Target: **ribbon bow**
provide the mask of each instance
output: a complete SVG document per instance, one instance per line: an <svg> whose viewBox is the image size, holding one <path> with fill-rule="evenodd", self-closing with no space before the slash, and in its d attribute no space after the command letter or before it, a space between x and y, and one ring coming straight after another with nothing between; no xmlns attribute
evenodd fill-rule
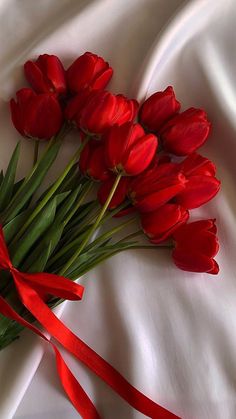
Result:
<svg viewBox="0 0 236 419"><path fill-rule="evenodd" d="M0 225L0 269L7 270L11 273L20 299L22 303L27 309L52 337L56 339L60 344L97 375L134 408L150 418L160 419L179 418L157 404L140 392L134 387L115 369L94 351L59 320L43 300L40 295L45 293L68 300L81 300L83 293L83 287L64 277L53 274L45 273L24 273L17 270L12 264L4 238L2 228ZM28 322L13 309L5 299L0 296L0 313L5 316L19 323L32 331L49 343L55 352L57 368L60 379L66 393L74 406L84 419L99 419L100 417L93 403L88 396L68 367L56 345L49 340L36 326Z"/></svg>

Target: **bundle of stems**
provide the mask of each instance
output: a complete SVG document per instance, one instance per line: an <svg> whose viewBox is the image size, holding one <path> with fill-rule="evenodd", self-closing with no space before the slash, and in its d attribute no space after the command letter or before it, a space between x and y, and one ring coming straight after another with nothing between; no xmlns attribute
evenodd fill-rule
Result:
<svg viewBox="0 0 236 419"><path fill-rule="evenodd" d="M38 198L37 193L59 152L64 137L69 129L64 126L60 133L49 142L40 158L37 158L37 142L33 168L27 176L19 181L15 180L20 151L20 143L17 144L5 173L0 175L0 218L5 238L13 265L22 272L46 272L62 275L74 281L106 259L122 251L133 248L154 247L140 243L136 238L142 234L141 230L122 236L122 232L126 231L129 224L135 223L136 217L123 219L111 227L110 219L124 207L125 203L112 211L107 210L120 180L120 174L116 179L105 204L101 206L96 198L90 199L97 186L94 181L80 175L78 167L78 160L85 142L81 143L77 151L58 178ZM18 313L28 320L35 321L20 302L12 279L9 273L1 271L0 295L4 297ZM23 327L0 314L0 350L5 347L18 337ZM49 298L47 304L53 308L63 300Z"/></svg>

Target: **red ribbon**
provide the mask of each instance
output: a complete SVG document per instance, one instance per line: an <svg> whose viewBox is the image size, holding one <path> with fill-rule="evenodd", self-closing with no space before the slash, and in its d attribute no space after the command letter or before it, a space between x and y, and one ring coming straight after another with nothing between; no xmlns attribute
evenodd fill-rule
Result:
<svg viewBox="0 0 236 419"><path fill-rule="evenodd" d="M8 270L12 276L20 299L22 303L52 337L56 339L59 343L97 375L134 408L150 418L157 418L166 419L178 417L157 404L140 392L134 387L115 369L87 345L59 320L43 300L40 295L49 294L61 298L71 300L81 300L83 293L83 287L62 276L46 273L23 273L19 271L12 265L4 238L2 229L0 226L0 269ZM0 313L9 318L17 322L34 332L50 344L55 352L57 368L60 379L66 393L74 406L84 419L99 419L100 417L93 403L81 386L68 367L56 345L49 340L37 327L27 321L22 317L9 305L7 301L0 296Z"/></svg>

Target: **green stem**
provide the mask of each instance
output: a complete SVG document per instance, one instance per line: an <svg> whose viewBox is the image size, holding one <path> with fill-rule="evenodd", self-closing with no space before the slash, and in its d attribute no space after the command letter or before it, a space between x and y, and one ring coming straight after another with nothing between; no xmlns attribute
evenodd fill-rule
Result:
<svg viewBox="0 0 236 419"><path fill-rule="evenodd" d="M118 243L132 239L138 236L143 235L143 231L141 230L139 230L135 232L130 234L130 235L127 236L121 239Z"/></svg>
<svg viewBox="0 0 236 419"><path fill-rule="evenodd" d="M79 270L77 269L70 274L70 279L75 280L80 276L84 275L85 273L89 271L100 263L111 257L116 255L127 250L138 249L153 249L157 250L158 248L161 249L167 249L173 248L173 246L169 246L161 245L160 246L156 245L157 246L151 245L144 246L138 245L132 245L132 244L128 247L126 247L122 249L116 249L118 250L111 251L106 254L101 255L94 263L89 265L89 268L85 267Z"/></svg>
<svg viewBox="0 0 236 419"><path fill-rule="evenodd" d="M154 250L161 249L171 249L175 246L171 245L160 245L156 244L158 245L132 245L128 248L130 249L156 249ZM127 248L125 249L126 251L127 249Z"/></svg>
<svg viewBox="0 0 236 419"><path fill-rule="evenodd" d="M67 217L63 222L63 223L65 227L76 212L80 207L86 197L92 188L93 187L93 183L91 180L90 182L87 186L84 191L81 195L80 198L75 206L74 206L72 211L71 211Z"/></svg>
<svg viewBox="0 0 236 419"><path fill-rule="evenodd" d="M86 211L82 210L80 214L74 214L75 216L67 225L65 228L65 234L63 235L62 242L63 245L68 242L69 242L78 236L84 229L87 225L92 223L94 219L94 215L95 216L93 212L96 208L98 204L96 201L91 201L89 207L90 212L86 207ZM96 213L96 217L98 216L98 212L96 209L95 215Z"/></svg>
<svg viewBox="0 0 236 419"><path fill-rule="evenodd" d="M70 267L81 253L96 230L100 223L111 201L120 181L122 176L120 173L119 176L118 174L114 183L107 199L101 210L101 211L95 222L91 227L85 237L83 241L78 249L72 256L67 263L62 269L59 274L64 275L65 273Z"/></svg>
<svg viewBox="0 0 236 419"><path fill-rule="evenodd" d="M34 152L33 167L34 167L37 162L38 158L39 150L39 140L35 140L34 147Z"/></svg>
<svg viewBox="0 0 236 419"><path fill-rule="evenodd" d="M132 223L137 219L133 218L132 218L104 233L91 243L85 248L83 253L85 253L96 247L101 243L113 236L124 228ZM60 260L67 252L78 244L80 244L84 237L86 236L87 232L85 232L85 233L78 237L62 248L59 251L52 259L50 262L49 267L53 266L57 261L60 262Z"/></svg>
<svg viewBox="0 0 236 419"><path fill-rule="evenodd" d="M92 209L95 209L97 205L98 209L98 210L88 218L86 216L85 220L80 223L80 227L78 231L77 229L77 234L84 229L85 226L86 228L86 225L91 224L95 221L100 212L100 206L98 202L99 201L94 200L95 208ZM107 215L104 217L100 223L101 226L103 224L110 219L115 215L121 210L125 208L127 205L127 203L124 203L122 204L114 209L114 210L109 211Z"/></svg>
<svg viewBox="0 0 236 419"><path fill-rule="evenodd" d="M76 152L73 157L67 165L60 177L57 180L48 191L47 193L34 210L31 215L15 237L12 243L15 243L21 237L28 227L39 213L44 207L57 190L65 178L72 167L76 162L80 155L83 148L88 140L88 138L86 142L86 140L82 143L81 144L79 148Z"/></svg>
<svg viewBox="0 0 236 419"><path fill-rule="evenodd" d="M119 232L124 228L136 221L136 218L132 218L115 227L108 231L104 233L91 243L85 248L85 251L89 251L90 250L97 245L107 239L114 236L115 234Z"/></svg>

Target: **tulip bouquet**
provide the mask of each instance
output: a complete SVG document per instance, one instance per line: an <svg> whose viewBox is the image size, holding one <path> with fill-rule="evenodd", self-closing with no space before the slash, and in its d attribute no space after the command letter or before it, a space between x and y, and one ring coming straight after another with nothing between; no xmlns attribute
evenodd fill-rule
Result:
<svg viewBox="0 0 236 419"><path fill-rule="evenodd" d="M214 197L219 190L220 182L215 178L216 168L212 162L195 151L206 142L210 132L211 125L204 110L191 108L181 112L172 87L155 93L141 104L120 94L114 95L105 89L114 71L102 58L88 52L81 56L65 71L58 57L45 54L38 57L36 61L27 61L24 66L25 76L31 87L22 88L10 102L12 121L19 133L28 141L34 141L33 169L22 179L16 180L16 172L20 149L20 143L16 146L6 171L0 178L0 217L2 229L0 256L1 279L0 288L0 350L12 342L26 324L34 324L35 319L44 324L30 307L30 299L26 299L26 291L31 289L35 305L39 301L50 309L65 299L71 299L72 288L66 288L63 281L66 277L74 287L73 281L106 259L124 250L137 248L152 249L167 248L178 268L188 271L217 274L219 268L214 258L218 250L215 221L211 219L189 222L189 210L200 207ZM40 195L39 189L58 154L63 141L72 129L77 133L78 149L59 177ZM11 316L9 306L17 314ZM8 305L8 309L3 309L3 302ZM39 142L43 150L39 154ZM22 275L27 282L24 286Z"/></svg>

